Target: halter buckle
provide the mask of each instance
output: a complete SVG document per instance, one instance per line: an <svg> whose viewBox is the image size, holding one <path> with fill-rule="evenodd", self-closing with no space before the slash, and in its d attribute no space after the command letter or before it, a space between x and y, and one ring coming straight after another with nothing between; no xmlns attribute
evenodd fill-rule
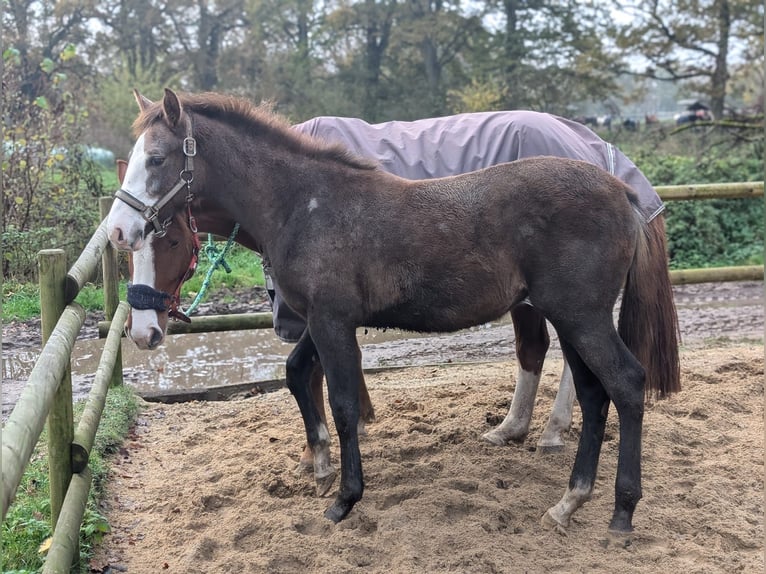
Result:
<svg viewBox="0 0 766 574"><path fill-rule="evenodd" d="M192 157L196 156L196 142L195 138L191 136L187 136L183 141L183 153L188 157Z"/></svg>

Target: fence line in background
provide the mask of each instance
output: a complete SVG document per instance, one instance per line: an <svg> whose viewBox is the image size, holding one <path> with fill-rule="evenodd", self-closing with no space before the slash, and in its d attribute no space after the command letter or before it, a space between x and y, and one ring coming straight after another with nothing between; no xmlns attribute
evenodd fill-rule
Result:
<svg viewBox="0 0 766 574"><path fill-rule="evenodd" d="M759 197L764 195L764 181L759 182L731 183L714 184L659 186L655 188L660 197L665 201L697 199L726 199Z"/></svg>

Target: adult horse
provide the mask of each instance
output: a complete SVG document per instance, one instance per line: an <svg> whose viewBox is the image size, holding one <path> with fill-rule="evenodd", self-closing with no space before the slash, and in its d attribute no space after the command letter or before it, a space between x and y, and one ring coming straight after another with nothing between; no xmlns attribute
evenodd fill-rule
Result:
<svg viewBox="0 0 766 574"><path fill-rule="evenodd" d="M313 361L320 359L326 372L331 407L341 446L341 480L338 495L324 516L336 522L344 518L363 494L363 481L357 431L361 361L355 333L358 326L394 327L418 331L451 331L493 320L527 300L555 327L572 372L583 415L583 427L569 484L561 501L546 512L545 521L563 528L592 492L609 403L614 402L620 421L619 457L611 531L632 532L632 517L641 493L641 436L645 391L667 394L678 389L679 376L670 284L665 261L650 257L651 244L634 190L591 163L547 157L522 160L455 177L412 182L383 172L339 146L330 146L295 133L278 117L260 112L246 101L210 94L183 97L167 89L162 101L145 107L134 125L139 136L108 221L108 236L119 249L140 250L149 229L162 233L166 219L203 197L239 221L271 264L289 305L308 320L308 329L287 360L287 384L299 404L318 474L329 462L329 434L310 396L308 382ZM611 311L624 284L619 331L614 328Z"/></svg>

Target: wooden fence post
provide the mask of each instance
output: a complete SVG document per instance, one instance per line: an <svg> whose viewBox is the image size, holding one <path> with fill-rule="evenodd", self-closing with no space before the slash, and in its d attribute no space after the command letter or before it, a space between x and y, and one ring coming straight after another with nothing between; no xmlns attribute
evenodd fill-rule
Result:
<svg viewBox="0 0 766 574"><path fill-rule="evenodd" d="M117 251L108 240L102 256L103 287L105 318L108 322L113 319L119 304L119 267ZM123 369L121 348L118 348L110 386L123 385ZM108 215L113 201L112 197L103 197L98 200L102 220Z"/></svg>
<svg viewBox="0 0 766 574"><path fill-rule="evenodd" d="M71 445L74 433L73 422L71 367L68 361L47 418L48 432L49 489L51 505L51 524L54 531L72 474L71 459ZM66 279L67 270L65 252L60 249L49 249L38 252L41 313L41 329L43 346L48 341L65 307Z"/></svg>

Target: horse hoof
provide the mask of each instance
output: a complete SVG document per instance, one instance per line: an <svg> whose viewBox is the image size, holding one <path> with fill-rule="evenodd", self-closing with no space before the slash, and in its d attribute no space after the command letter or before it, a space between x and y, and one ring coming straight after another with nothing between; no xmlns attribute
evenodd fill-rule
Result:
<svg viewBox="0 0 766 574"><path fill-rule="evenodd" d="M539 454L545 455L559 453L565 451L565 445L563 444L550 443L548 444L538 443L536 451Z"/></svg>
<svg viewBox="0 0 766 574"><path fill-rule="evenodd" d="M610 528L607 531L607 539L606 541L607 545L620 548L627 548L631 546L633 542L633 535L632 531L627 532L623 531L614 530Z"/></svg>
<svg viewBox="0 0 766 574"><path fill-rule="evenodd" d="M315 475L316 489L317 497L322 497L326 495L330 490L335 480L337 474L334 469L330 469L329 473L322 476Z"/></svg>
<svg viewBox="0 0 766 574"><path fill-rule="evenodd" d="M545 528L553 531L562 536L568 536L566 525L562 524L553 517L549 510L541 517L541 525Z"/></svg>
<svg viewBox="0 0 766 574"><path fill-rule="evenodd" d="M336 501L334 504L325 511L324 516L331 521L336 524L343 520L350 510L350 507L346 508L345 506L341 505Z"/></svg>
<svg viewBox="0 0 766 574"><path fill-rule="evenodd" d="M296 466L293 471L293 475L297 477L302 476L311 472L313 472L313 462L307 462L301 459Z"/></svg>
<svg viewBox="0 0 766 574"><path fill-rule="evenodd" d="M500 433L495 430L491 430L481 436L482 440L485 442L495 446L506 446L507 442Z"/></svg>

